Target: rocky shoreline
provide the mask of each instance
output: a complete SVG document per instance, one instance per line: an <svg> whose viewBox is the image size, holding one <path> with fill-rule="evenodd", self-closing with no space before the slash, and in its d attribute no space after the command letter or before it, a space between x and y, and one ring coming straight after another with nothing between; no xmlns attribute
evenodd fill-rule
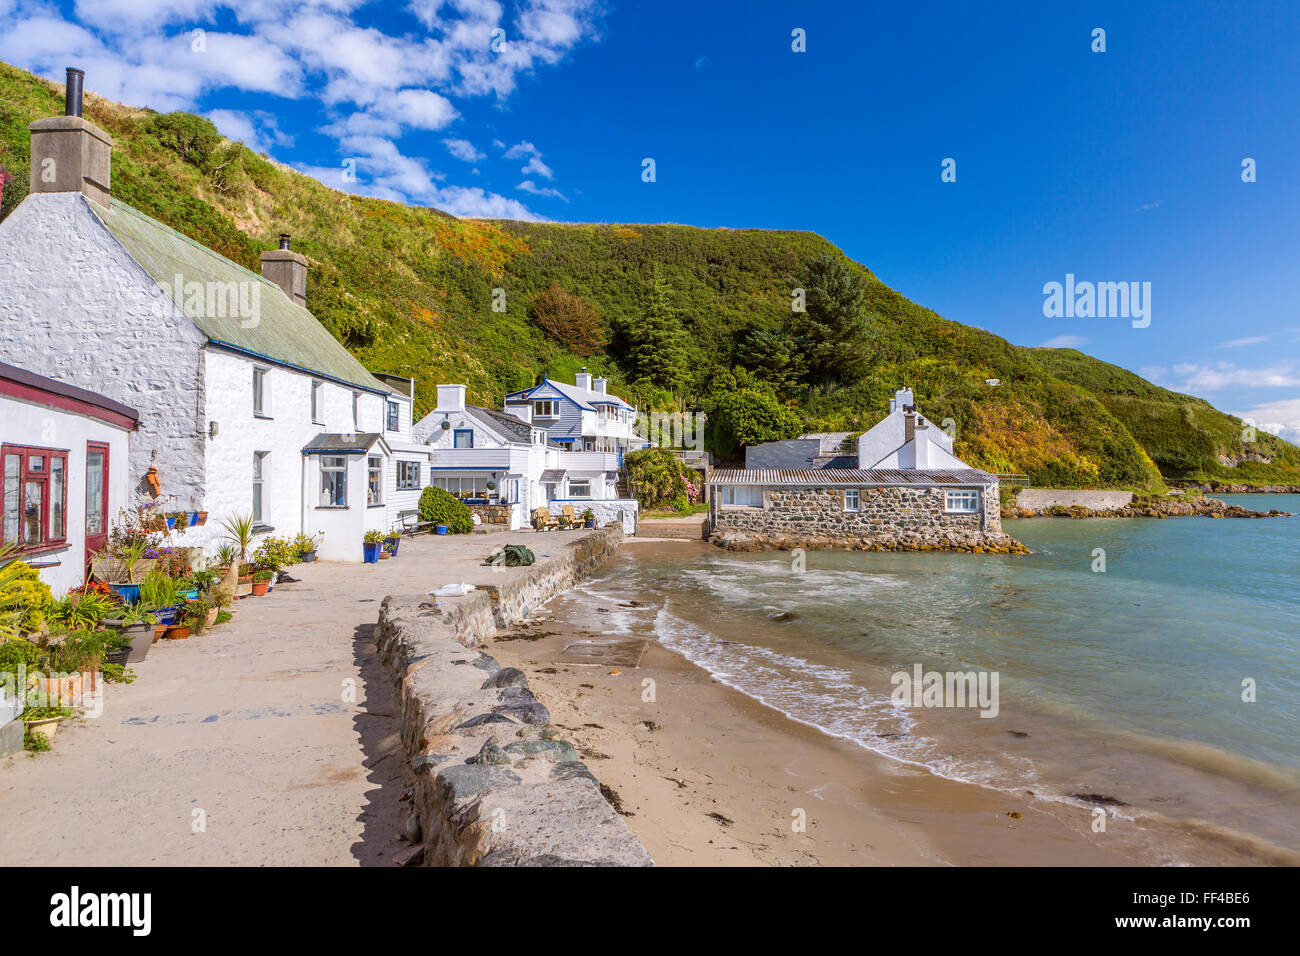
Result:
<svg viewBox="0 0 1300 956"><path fill-rule="evenodd" d="M742 552L777 550L787 551L799 548L806 550L846 550L880 552L958 552L984 554L1030 554L1030 549L1006 533L1000 532L947 531L931 530L926 532L897 532L859 537L799 536L774 534L770 535L714 532L708 539L710 543L727 550Z"/></svg>
<svg viewBox="0 0 1300 956"><path fill-rule="evenodd" d="M1253 518L1290 517L1291 513L1274 509L1267 512L1251 510L1204 494L1192 498L1174 497L1155 499L1136 499L1125 506L1111 509L1094 509L1078 505L1065 506L1059 505L1038 509L1021 508L1013 504L1002 508L1002 518L1064 517L1069 518L1162 518L1188 516L1197 516L1215 518Z"/></svg>
<svg viewBox="0 0 1300 956"><path fill-rule="evenodd" d="M1217 494L1300 494L1300 485L1269 485L1253 486L1242 484L1221 483L1216 481L1197 485L1189 485L1186 490Z"/></svg>

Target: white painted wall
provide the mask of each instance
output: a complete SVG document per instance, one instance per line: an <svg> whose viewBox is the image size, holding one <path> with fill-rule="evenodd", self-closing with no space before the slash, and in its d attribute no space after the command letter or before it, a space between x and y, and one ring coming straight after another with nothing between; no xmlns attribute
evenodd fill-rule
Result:
<svg viewBox="0 0 1300 956"><path fill-rule="evenodd" d="M39 568L38 573L56 596L84 583L87 441L103 442L109 445L109 522L125 506L130 472L128 431L97 419L0 395L0 443L20 444L68 451L66 513L67 547L22 559L33 565L47 564L52 566Z"/></svg>
<svg viewBox="0 0 1300 956"><path fill-rule="evenodd" d="M903 467L896 464L886 464L885 461L897 461L897 452L905 443L905 415L901 406L894 410L885 418L859 437L857 445L858 465L861 469ZM943 460L943 452L951 457L953 440L936 425L918 413L918 419L929 425L931 454L937 460ZM927 467L947 467L943 465L931 464Z"/></svg>
<svg viewBox="0 0 1300 956"><path fill-rule="evenodd" d="M129 473L132 490L144 490L143 478L150 464L156 465L166 490L184 500L203 494L205 457L203 435L204 380L199 349L207 339L170 300L153 294L159 287L106 229L81 193L29 194L0 226L0 361L105 395L140 411L141 421L130 447Z"/></svg>

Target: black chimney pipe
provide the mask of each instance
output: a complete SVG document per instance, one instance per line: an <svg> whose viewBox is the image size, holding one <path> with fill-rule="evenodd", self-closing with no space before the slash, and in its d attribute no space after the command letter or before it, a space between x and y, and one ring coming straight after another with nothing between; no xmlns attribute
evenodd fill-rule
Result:
<svg viewBox="0 0 1300 956"><path fill-rule="evenodd" d="M279 238L280 242L278 247L282 250L290 250L290 234L286 233L280 233Z"/></svg>
<svg viewBox="0 0 1300 956"><path fill-rule="evenodd" d="M69 67L66 71L65 102L65 116L82 117L82 111L84 71Z"/></svg>

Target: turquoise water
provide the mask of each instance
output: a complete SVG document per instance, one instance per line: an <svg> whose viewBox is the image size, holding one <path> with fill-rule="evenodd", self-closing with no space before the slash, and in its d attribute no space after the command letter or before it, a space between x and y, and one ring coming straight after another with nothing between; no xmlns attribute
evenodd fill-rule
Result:
<svg viewBox="0 0 1300 956"><path fill-rule="evenodd" d="M1103 794L1122 802L1113 812L1130 817L1203 822L1213 829L1300 849L1300 519L1175 519L1038 519L1006 522L1006 530L1035 551L1022 556L808 552L804 571L794 570L790 553L733 554L705 548L636 546L570 600L613 609L603 620L609 633L642 633L685 655L726 683L805 723L884 755L987 786L1030 791L1042 799L1086 805L1071 794ZM980 718L976 708L907 708L890 699L893 673L923 670L997 672L1000 698L996 717ZM1300 496L1226 496L1245 507L1300 512ZM1247 679L1257 688L1254 703L1241 699Z"/></svg>

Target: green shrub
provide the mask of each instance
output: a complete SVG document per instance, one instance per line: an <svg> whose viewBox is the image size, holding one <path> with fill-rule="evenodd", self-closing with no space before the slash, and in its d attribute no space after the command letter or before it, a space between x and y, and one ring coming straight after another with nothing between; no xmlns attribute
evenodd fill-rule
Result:
<svg viewBox="0 0 1300 956"><path fill-rule="evenodd" d="M688 507L687 480L694 477L694 473L684 466L678 458L664 448L648 448L626 454L624 460L631 492L645 510L668 504L676 510L684 510Z"/></svg>
<svg viewBox="0 0 1300 956"><path fill-rule="evenodd" d="M0 567L0 638L17 636L37 629L44 619L45 610L51 602L51 590L40 578L38 572L22 561L13 561Z"/></svg>
<svg viewBox="0 0 1300 956"><path fill-rule="evenodd" d="M299 563L300 553L294 541L281 537L269 536L262 539L252 556L253 563L261 567L277 570Z"/></svg>
<svg viewBox="0 0 1300 956"><path fill-rule="evenodd" d="M446 525L450 534L460 534L472 532L473 526L470 508L443 489L430 486L424 489L419 499L418 506L419 516L422 521Z"/></svg>

